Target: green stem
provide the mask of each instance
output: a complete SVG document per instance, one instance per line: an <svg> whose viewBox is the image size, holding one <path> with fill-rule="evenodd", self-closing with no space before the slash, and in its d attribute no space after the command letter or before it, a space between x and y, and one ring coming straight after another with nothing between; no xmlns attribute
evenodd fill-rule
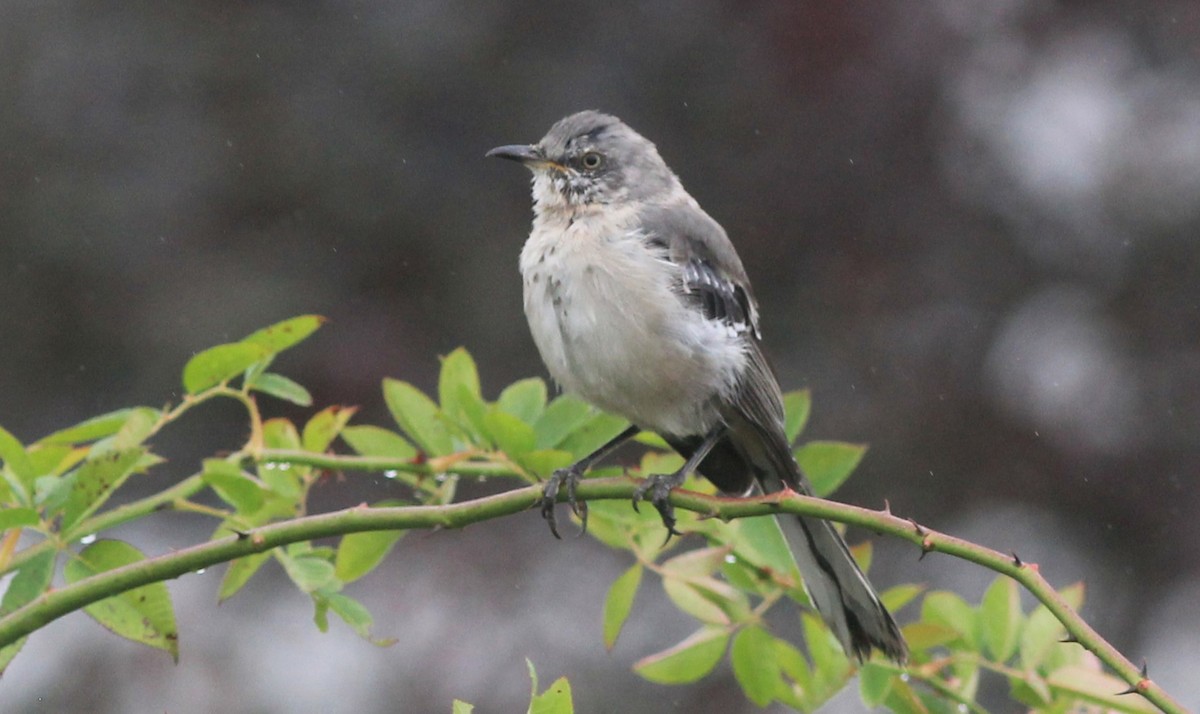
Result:
<svg viewBox="0 0 1200 714"><path fill-rule="evenodd" d="M521 473L509 465L491 461L460 460L445 468L438 468L436 460L417 462L410 459L399 459L384 457L350 456L281 449L265 449L260 453L254 455L254 460L261 463L305 465L332 470L392 471L430 476L446 473L452 473L465 476L504 477L521 478Z"/></svg>
<svg viewBox="0 0 1200 714"><path fill-rule="evenodd" d="M358 507L266 525L243 535L222 538L98 574L47 593L0 619L0 648L66 614L116 594L154 582L176 578L193 571L291 543L364 531L440 528L458 528L530 509L541 496L541 487L534 485L471 501L445 505L386 508ZM926 551L947 553L1015 578L1063 623L1068 632L1143 696L1168 714L1185 714L1186 709L1152 681L1141 676L1140 670L1107 642L1072 609L1039 573L1036 564L1016 562L1012 556L925 528L891 514L805 496L789 491L756 498L715 497L677 489L669 499L675 507L726 520L786 512L856 525L912 542ZM641 481L630 478L584 479L577 490L579 500L631 499ZM313 456L304 462L329 468L346 468L346 457ZM355 463L365 464L363 457L352 457ZM363 468L378 469L378 463Z"/></svg>

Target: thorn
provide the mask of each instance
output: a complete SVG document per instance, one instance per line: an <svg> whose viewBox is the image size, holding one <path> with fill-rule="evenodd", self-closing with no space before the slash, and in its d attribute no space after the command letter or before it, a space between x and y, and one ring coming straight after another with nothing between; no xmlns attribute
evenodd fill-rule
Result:
<svg viewBox="0 0 1200 714"><path fill-rule="evenodd" d="M885 498L884 501L884 506L881 512L887 515L892 515L892 513L889 500Z"/></svg>
<svg viewBox="0 0 1200 714"><path fill-rule="evenodd" d="M1140 670L1140 679L1125 690L1115 693L1119 696L1131 694L1144 694L1146 690L1150 688L1151 682L1148 676L1148 668L1146 660L1143 658Z"/></svg>
<svg viewBox="0 0 1200 714"><path fill-rule="evenodd" d="M1060 643L1067 644L1072 644L1070 643L1078 644L1079 641L1073 634L1069 633L1062 638L1058 640Z"/></svg>
<svg viewBox="0 0 1200 714"><path fill-rule="evenodd" d="M927 534L927 530L912 518L907 519L914 528L916 533L921 536L925 536Z"/></svg>
<svg viewBox="0 0 1200 714"><path fill-rule="evenodd" d="M1018 568L1025 566L1023 562L1020 558L1015 551L1009 551L1012 557L1013 565Z"/></svg>
<svg viewBox="0 0 1200 714"><path fill-rule="evenodd" d="M250 536L250 532L233 529L233 532L236 536L238 541L247 540Z"/></svg>

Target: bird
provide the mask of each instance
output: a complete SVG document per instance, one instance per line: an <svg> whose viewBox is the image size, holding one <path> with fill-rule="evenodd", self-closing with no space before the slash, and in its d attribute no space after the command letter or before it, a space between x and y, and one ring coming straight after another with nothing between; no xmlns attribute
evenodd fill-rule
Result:
<svg viewBox="0 0 1200 714"><path fill-rule="evenodd" d="M634 493L634 508L643 500L658 509L669 538L678 532L669 493L695 471L727 494L775 493L789 489L810 496L814 490L793 456L785 431L781 388L762 350L758 308L746 271L725 230L690 195L651 142L615 116L588 109L558 120L538 143L498 146L485 155L519 162L532 171L533 224L519 257L524 310L535 345L556 384L596 407L629 420L630 426L591 454L554 473L544 484L539 505L556 538L554 508L563 487L570 506L586 525L586 504L576 503L576 486L587 470L642 430L657 433L686 460L676 473L649 475ZM848 654L861 662L875 649L899 664L907 659L907 646L900 629L853 558L842 536L823 518L785 516L780 521L812 602Z"/></svg>

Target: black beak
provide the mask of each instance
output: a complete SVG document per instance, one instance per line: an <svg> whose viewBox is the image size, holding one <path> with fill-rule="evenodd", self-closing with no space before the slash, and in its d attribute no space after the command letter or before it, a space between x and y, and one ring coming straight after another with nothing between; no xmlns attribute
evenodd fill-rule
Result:
<svg viewBox="0 0 1200 714"><path fill-rule="evenodd" d="M535 145L505 145L493 149L487 152L485 157L494 157L517 161L521 163L532 170L548 169L565 173L566 168L561 164L545 157L540 148Z"/></svg>
<svg viewBox="0 0 1200 714"><path fill-rule="evenodd" d="M526 164L545 161L536 150L534 146L517 144L501 146L492 149L485 154L485 157L494 157L517 161Z"/></svg>

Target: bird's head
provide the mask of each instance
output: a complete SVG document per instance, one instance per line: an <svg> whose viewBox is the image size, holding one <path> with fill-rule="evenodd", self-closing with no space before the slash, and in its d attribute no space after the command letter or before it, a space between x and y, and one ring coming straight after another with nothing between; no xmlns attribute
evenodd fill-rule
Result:
<svg viewBox="0 0 1200 714"><path fill-rule="evenodd" d="M566 209L602 205L619 205L629 202L653 201L664 198L678 185L677 179L659 155L655 146L616 117L594 111L583 111L561 119L537 144L500 146L488 152L486 156L516 160L532 170L534 200L538 210Z"/></svg>

